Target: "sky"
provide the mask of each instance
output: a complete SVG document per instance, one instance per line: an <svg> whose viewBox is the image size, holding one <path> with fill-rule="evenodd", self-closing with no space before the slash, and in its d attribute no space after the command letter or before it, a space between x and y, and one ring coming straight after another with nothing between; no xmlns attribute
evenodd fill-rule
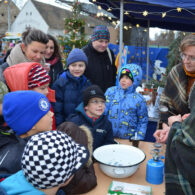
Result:
<svg viewBox="0 0 195 195"><path fill-rule="evenodd" d="M149 35L151 39L154 39L155 37L156 32L158 34L160 34L163 30L164 29L156 28L150 28L150 35ZM47 3L58 6L59 7L63 7L63 8L65 7L59 4L61 3L56 3L55 0L36 0L38 1ZM21 9L28 0L13 0L20 9ZM81 2L89 3L89 0L78 0Z"/></svg>

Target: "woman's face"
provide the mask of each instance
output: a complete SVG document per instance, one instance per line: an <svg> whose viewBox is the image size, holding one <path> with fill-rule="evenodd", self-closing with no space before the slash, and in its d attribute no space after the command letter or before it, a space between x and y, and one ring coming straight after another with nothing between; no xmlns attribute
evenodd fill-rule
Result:
<svg viewBox="0 0 195 195"><path fill-rule="evenodd" d="M46 50L46 44L35 41L33 41L28 45L27 46L23 43L22 45L21 43L21 47L27 59L31 61L32 62L36 62L40 63L41 61L44 57Z"/></svg>
<svg viewBox="0 0 195 195"><path fill-rule="evenodd" d="M189 46L185 48L185 49L182 53L182 57L183 63L187 71L193 73L195 72L195 46Z"/></svg>
<svg viewBox="0 0 195 195"><path fill-rule="evenodd" d="M45 57L46 59L50 59L52 56L54 52L54 42L51 40L50 39L48 43L47 43Z"/></svg>

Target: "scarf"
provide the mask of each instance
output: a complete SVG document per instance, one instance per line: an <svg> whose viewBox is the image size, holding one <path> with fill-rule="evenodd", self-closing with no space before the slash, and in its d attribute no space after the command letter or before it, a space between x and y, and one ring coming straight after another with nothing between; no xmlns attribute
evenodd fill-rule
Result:
<svg viewBox="0 0 195 195"><path fill-rule="evenodd" d="M186 74L188 77L187 93L187 95L189 95L191 88L194 83L195 79L195 72L191 73L186 70L185 66L183 66L184 68L184 70Z"/></svg>
<svg viewBox="0 0 195 195"><path fill-rule="evenodd" d="M57 56L52 59L48 59L48 61L46 58L46 62L52 65L51 66L55 65L58 61L59 59L59 58Z"/></svg>
<svg viewBox="0 0 195 195"><path fill-rule="evenodd" d="M17 44L12 50L9 56L8 56L6 61L8 64L10 66L25 62L32 62L28 59L27 59L21 48L21 44ZM41 63L44 68L45 62L45 61L43 58L40 63Z"/></svg>

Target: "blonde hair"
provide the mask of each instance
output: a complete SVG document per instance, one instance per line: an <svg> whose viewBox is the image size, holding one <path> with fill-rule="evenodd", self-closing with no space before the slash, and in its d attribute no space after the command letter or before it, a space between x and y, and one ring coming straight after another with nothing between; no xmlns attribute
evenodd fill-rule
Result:
<svg viewBox="0 0 195 195"><path fill-rule="evenodd" d="M181 42L180 47L180 51L183 52L187 47L191 46L195 46L195 33L193 33L191 34L186 36Z"/></svg>

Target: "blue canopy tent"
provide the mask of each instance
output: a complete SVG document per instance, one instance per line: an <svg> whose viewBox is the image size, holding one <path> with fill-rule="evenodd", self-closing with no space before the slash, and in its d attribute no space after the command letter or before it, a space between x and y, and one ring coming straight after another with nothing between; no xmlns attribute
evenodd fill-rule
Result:
<svg viewBox="0 0 195 195"><path fill-rule="evenodd" d="M127 22L133 25L138 24L143 27L157 27L165 29L184 31L188 31L191 32L195 31L195 0L89 0L92 2L106 10L110 11L116 18L120 19L120 61L119 61L121 65L122 44L123 40L123 22ZM149 31L148 34L149 37Z"/></svg>

